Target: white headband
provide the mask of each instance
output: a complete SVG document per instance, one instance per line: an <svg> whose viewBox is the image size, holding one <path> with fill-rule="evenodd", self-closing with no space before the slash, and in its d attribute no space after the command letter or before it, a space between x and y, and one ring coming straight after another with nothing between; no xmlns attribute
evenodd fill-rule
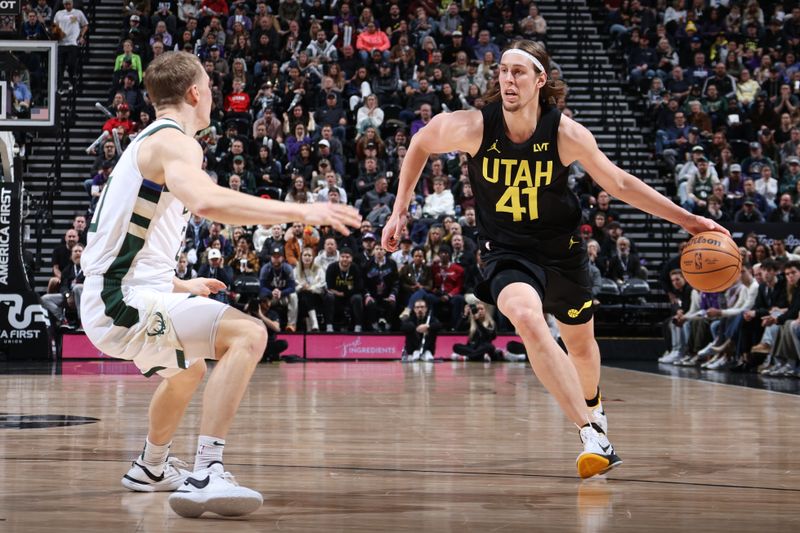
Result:
<svg viewBox="0 0 800 533"><path fill-rule="evenodd" d="M507 55L519 55L524 57L528 59L532 62L534 66L538 68L540 72L546 72L541 62L535 57L531 54L521 49L515 48L506 50L503 54L503 58Z"/></svg>

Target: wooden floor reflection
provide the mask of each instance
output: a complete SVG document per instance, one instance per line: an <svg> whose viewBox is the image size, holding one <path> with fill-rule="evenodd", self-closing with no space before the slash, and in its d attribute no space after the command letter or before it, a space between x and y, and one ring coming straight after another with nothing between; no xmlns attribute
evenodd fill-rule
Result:
<svg viewBox="0 0 800 533"><path fill-rule="evenodd" d="M0 413L6 415L69 415L86 424L0 430L0 532L167 532L346 531L579 531L799 531L800 460L796 451L800 412L800 397L605 367L603 381L611 438L626 463L607 478L580 482L573 464L580 448L577 434L525 364L318 363L259 367L228 440L225 465L244 484L264 493L264 508L243 520L181 519L169 511L165 494L130 494L118 482L140 448L146 425L144 414L156 381L122 373L126 364L75 363L64 366L64 375L0 375ZM181 458L192 459L200 398L190 408L172 451Z"/></svg>

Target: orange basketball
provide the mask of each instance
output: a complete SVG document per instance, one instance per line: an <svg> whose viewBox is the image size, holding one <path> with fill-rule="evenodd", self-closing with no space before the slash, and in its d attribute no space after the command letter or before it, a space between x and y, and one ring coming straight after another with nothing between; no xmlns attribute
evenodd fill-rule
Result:
<svg viewBox="0 0 800 533"><path fill-rule="evenodd" d="M739 278L741 270L741 257L738 247L731 238L720 232L709 231L695 235L684 249L680 259L680 266L685 279L694 289L705 292L721 292L732 286Z"/></svg>

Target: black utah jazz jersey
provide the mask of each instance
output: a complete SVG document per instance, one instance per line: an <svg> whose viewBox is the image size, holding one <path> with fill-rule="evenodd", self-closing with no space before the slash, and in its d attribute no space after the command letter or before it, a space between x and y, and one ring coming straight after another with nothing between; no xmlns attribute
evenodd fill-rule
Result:
<svg viewBox="0 0 800 533"><path fill-rule="evenodd" d="M518 247L523 246L531 240L540 241L574 233L580 221L581 212L578 200L568 186L568 172L558 156L557 138L561 115L559 110L551 106L543 106L539 122L531 138L522 144L513 143L506 135L501 101L486 105L482 110L483 120L483 139L479 150L469 161L469 176L476 200L476 214L480 239Z"/></svg>

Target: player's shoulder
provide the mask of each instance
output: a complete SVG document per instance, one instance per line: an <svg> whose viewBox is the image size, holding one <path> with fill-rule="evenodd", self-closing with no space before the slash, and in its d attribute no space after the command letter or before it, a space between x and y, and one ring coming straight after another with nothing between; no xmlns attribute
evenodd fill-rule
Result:
<svg viewBox="0 0 800 533"><path fill-rule="evenodd" d="M143 139L141 149L156 157L161 156L180 159L202 157L202 148L196 140L188 136L178 129L174 127L165 127L153 132Z"/></svg>
<svg viewBox="0 0 800 533"><path fill-rule="evenodd" d="M577 122L573 119L562 114L558 130L558 148L562 161L566 165L571 163L579 159L588 152L597 149L596 141L592 133L584 126Z"/></svg>
<svg viewBox="0 0 800 533"><path fill-rule="evenodd" d="M569 142L580 142L584 141L588 138L593 138L591 132L584 126L566 115L562 114L560 119L558 131L559 140L563 139Z"/></svg>
<svg viewBox="0 0 800 533"><path fill-rule="evenodd" d="M439 113L433 118L438 120L441 124L445 124L449 127L483 128L483 116L480 110L471 109L473 110L462 110L446 113Z"/></svg>
<svg viewBox="0 0 800 533"><path fill-rule="evenodd" d="M186 135L182 131L175 128L163 128L150 134L141 141L137 156L140 171L145 178L161 184L168 166L176 164L187 164L194 166L202 164L203 154L202 147L192 138Z"/></svg>
<svg viewBox="0 0 800 533"><path fill-rule="evenodd" d="M428 126L432 126L426 133L426 140L432 141L432 147L440 147L439 152L457 150L474 155L479 150L483 132L483 116L480 110L461 110L448 113L441 113L433 117L430 124L419 132L425 131Z"/></svg>

